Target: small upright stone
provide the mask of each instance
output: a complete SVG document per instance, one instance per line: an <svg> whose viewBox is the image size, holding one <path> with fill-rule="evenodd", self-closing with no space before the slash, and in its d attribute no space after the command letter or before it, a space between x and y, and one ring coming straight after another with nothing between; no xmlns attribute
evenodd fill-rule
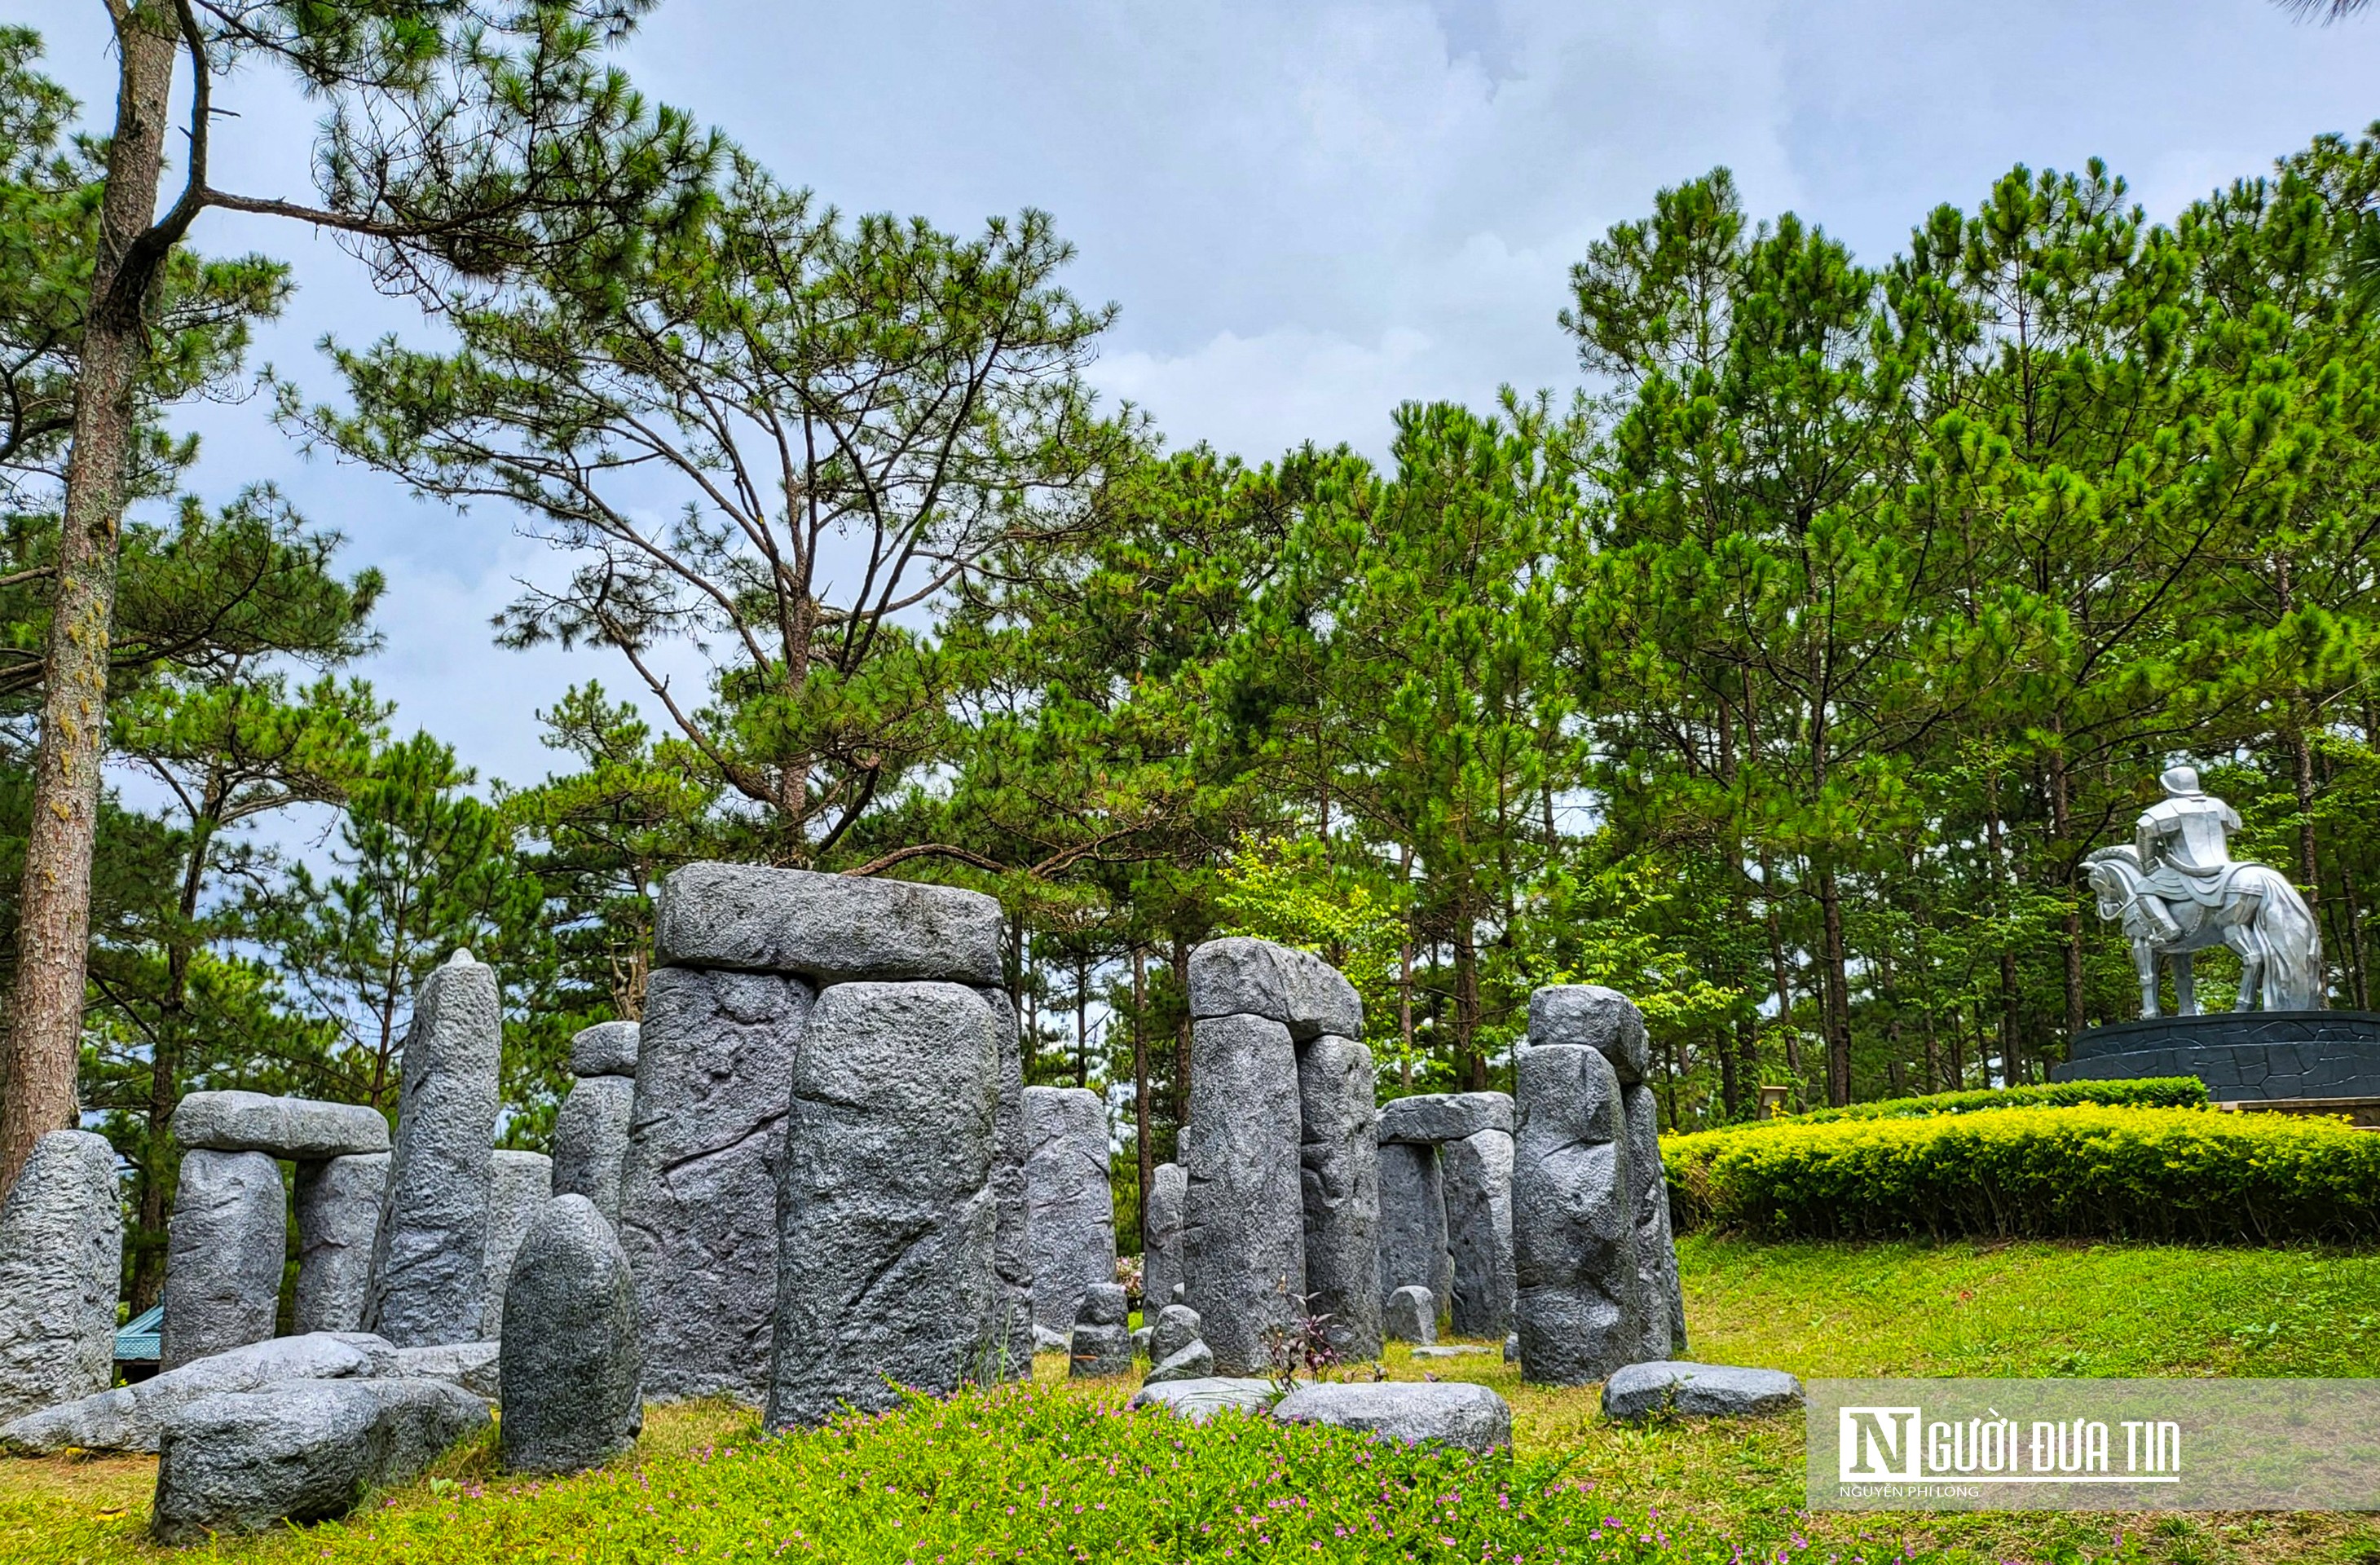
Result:
<svg viewBox="0 0 2380 1565"><path fill-rule="evenodd" d="M0 1212L0 1422L106 1390L112 1379L116 1302L122 1247L122 1219L113 1148L103 1137L80 1131L60 1130L40 1137Z"/></svg>
<svg viewBox="0 0 2380 1565"><path fill-rule="evenodd" d="M612 1226L585 1196L567 1194L546 1203L521 1244L503 1310L511 1326L500 1349L502 1419L499 1429L505 1466L518 1472L564 1474L600 1465L632 1448L641 1429L640 1356L635 1282Z"/></svg>
<svg viewBox="0 0 2380 1565"><path fill-rule="evenodd" d="M1183 1281L1183 1223L1188 1175L1182 1165L1169 1162L1156 1165L1147 1202L1147 1246L1144 1257L1144 1300L1161 1305L1174 1302L1176 1287Z"/></svg>
<svg viewBox="0 0 2380 1565"><path fill-rule="evenodd" d="M543 1154L501 1148L492 1153L489 1222L484 1256L489 1292L482 1315L481 1340L501 1340L505 1294L519 1249L540 1211L552 1196L552 1164Z"/></svg>
<svg viewBox="0 0 2380 1565"><path fill-rule="evenodd" d="M593 1025L573 1036L569 1062L572 1074L580 1078L609 1076L635 1076L639 1047L639 1024L632 1021L614 1021Z"/></svg>
<svg viewBox="0 0 2380 1565"><path fill-rule="evenodd" d="M1305 1309L1309 1315L1325 1317L1324 1334L1342 1362L1366 1362L1378 1357L1382 1341L1378 1283L1380 1188L1376 1127L1374 1063L1368 1049L1349 1037L1325 1034L1300 1047L1297 1057L1300 1108Z"/></svg>
<svg viewBox="0 0 2380 1565"><path fill-rule="evenodd" d="M1201 1337L1201 1324L1196 1312L1184 1305L1168 1304L1160 1310L1150 1331L1148 1354L1154 1364L1170 1358Z"/></svg>
<svg viewBox="0 0 2380 1565"><path fill-rule="evenodd" d="M1035 1322L1060 1331L1072 1328L1087 1290L1113 1281L1117 1269L1110 1168L1110 1134L1105 1106L1099 1095L1087 1089L1035 1086L1023 1088L1024 1121L1027 1149L1025 1175Z"/></svg>
<svg viewBox="0 0 2380 1565"><path fill-rule="evenodd" d="M360 1329L368 1292L370 1261L386 1185L389 1154L383 1152L344 1156L297 1164L294 1199L301 1248L293 1302L293 1324L296 1334L322 1331L347 1332Z"/></svg>
<svg viewBox="0 0 2380 1565"><path fill-rule="evenodd" d="M1435 1343L1437 1305L1429 1289L1410 1284L1396 1289L1389 1297L1384 1314L1386 1336L1390 1340L1419 1345Z"/></svg>
<svg viewBox="0 0 2380 1565"><path fill-rule="evenodd" d="M501 1042L501 997L496 973L460 950L423 983L404 1046L398 1118L363 1325L400 1347L479 1341L487 1294L485 1258Z"/></svg>
<svg viewBox="0 0 2380 1565"><path fill-rule="evenodd" d="M1073 1377L1098 1377L1129 1373L1133 1362L1128 1319L1128 1302L1123 1286L1112 1282L1095 1285L1086 1292L1071 1336L1069 1375Z"/></svg>
<svg viewBox="0 0 2380 1565"><path fill-rule="evenodd" d="M1578 1385L1599 1381L1632 1358L1643 1338L1634 1222L1634 1194L1628 1173L1620 1085L1609 1058L1590 1045L1549 1044L1527 1049L1519 1057L1512 1207L1517 1323L1524 1378L1542 1384Z"/></svg>
<svg viewBox="0 0 2380 1565"><path fill-rule="evenodd" d="M635 1084L631 1076L605 1074L581 1077L575 1081L557 1113L552 1137L552 1182L555 1195L573 1194L587 1196L609 1220L616 1220L632 1121Z"/></svg>
<svg viewBox="0 0 2380 1565"><path fill-rule="evenodd" d="M286 1245L285 1201L278 1164L264 1153L190 1150L182 1159L175 1208L170 1220L160 1362L164 1370L273 1336Z"/></svg>

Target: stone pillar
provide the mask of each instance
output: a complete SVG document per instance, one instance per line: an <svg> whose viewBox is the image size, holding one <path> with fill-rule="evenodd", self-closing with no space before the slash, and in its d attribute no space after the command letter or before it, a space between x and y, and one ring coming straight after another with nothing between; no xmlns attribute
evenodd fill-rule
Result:
<svg viewBox="0 0 2380 1565"><path fill-rule="evenodd" d="M367 1299L371 1256L385 1192L390 1156L385 1152L349 1155L296 1164L295 1207L299 1236L299 1265L293 1299L293 1331L297 1334L322 1331L351 1332L360 1328Z"/></svg>
<svg viewBox="0 0 2380 1565"><path fill-rule="evenodd" d="M1501 1340L1510 1330L1514 1283L1511 1192L1515 1142L1509 1131L1491 1127L1440 1144L1438 1149L1452 1274L1451 1329L1457 1336Z"/></svg>
<svg viewBox="0 0 2380 1565"><path fill-rule="evenodd" d="M1285 1025L1260 1015L1237 1014L1194 1019L1186 1199L1183 1236L1186 1304L1198 1313L1220 1376L1247 1376L1268 1366L1267 1335L1293 1328L1305 1281L1300 1116L1294 1049Z"/></svg>
<svg viewBox="0 0 2380 1565"><path fill-rule="evenodd" d="M997 1218L994 1183L1002 1053L993 1017L977 992L954 983L847 982L821 990L795 1064L779 1196L779 1281L766 1420L771 1427L818 1425L848 1403L872 1412L898 1405L891 1382L940 1394L1001 1370L983 1357L1004 1298L996 1262Z"/></svg>
<svg viewBox="0 0 2380 1565"><path fill-rule="evenodd" d="M1650 1086L1639 1084L1621 1087L1631 1179L1633 1183L1636 1280L1642 1295L1643 1322L1634 1362L1654 1362L1682 1357L1687 1346L1664 1169L1659 1145L1659 1109Z"/></svg>
<svg viewBox="0 0 2380 1565"><path fill-rule="evenodd" d="M486 1296L485 1256L501 1045L501 995L494 970L460 950L422 986L403 1050L398 1119L373 1255L363 1327L401 1347L479 1341Z"/></svg>
<svg viewBox="0 0 2380 1565"><path fill-rule="evenodd" d="M1062 1334L1073 1329L1087 1290L1116 1281L1116 1252L1108 1123L1105 1103L1088 1089L1035 1086L1022 1089L1026 1146L1025 1186L1035 1325Z"/></svg>
<svg viewBox="0 0 2380 1565"><path fill-rule="evenodd" d="M1167 1162L1154 1167L1152 1188L1148 1196L1148 1246L1144 1260L1144 1314L1146 1317L1173 1304L1173 1289L1183 1281L1183 1220L1187 1184L1187 1171L1178 1163Z"/></svg>
<svg viewBox="0 0 2380 1565"><path fill-rule="evenodd" d="M1000 1049L1000 1096L995 1129L994 1194L996 1219L995 1261L1002 1286L1002 1303L987 1347L987 1358L1013 1379L1030 1379L1034 1369L1034 1267L1030 1247L1026 1166L1029 1149L1023 1084L1021 1026L1014 1003L1006 989L978 986L975 991L991 1012Z"/></svg>
<svg viewBox="0 0 2380 1565"><path fill-rule="evenodd" d="M0 1211L0 1422L107 1390L113 1379L115 1316L122 1248L122 1213L113 1149L103 1136L79 1131L60 1130L41 1136Z"/></svg>
<svg viewBox="0 0 2380 1565"><path fill-rule="evenodd" d="M575 1080L557 1114L552 1138L552 1194L586 1195L608 1221L617 1221L621 1183L630 1134L639 1030L634 1022L611 1022L582 1030L573 1040L570 1062Z"/></svg>
<svg viewBox="0 0 2380 1565"><path fill-rule="evenodd" d="M1532 1000L1529 1046L1519 1056L1512 1207L1519 1353L1524 1379L1566 1386L1597 1381L1635 1358L1645 1338L1643 1289L1638 1279L1635 1185L1631 1178L1620 1075L1609 1055L1617 1055L1640 1080L1645 1063L1642 1021L1633 1005L1609 989L1574 986L1538 990Z"/></svg>
<svg viewBox="0 0 2380 1565"><path fill-rule="evenodd" d="M286 1201L277 1162L264 1152L193 1149L184 1153L169 1232L161 1348L161 1371L273 1337L286 1244Z"/></svg>
<svg viewBox="0 0 2380 1565"><path fill-rule="evenodd" d="M601 1464L631 1448L642 1426L636 1288L611 1223L584 1196L567 1193L544 1205L522 1241L504 1311L516 1328L502 1342L498 1364L503 1416L499 1431L504 1464L513 1471L565 1474Z"/></svg>
<svg viewBox="0 0 2380 1565"><path fill-rule="evenodd" d="M725 1394L758 1402L765 1394L777 1292L776 1219L778 1166L794 1062L814 1000L813 987L790 976L663 967L648 977L629 1149L623 1176L618 1227L637 1283L643 1336L645 1396L662 1401Z"/></svg>
<svg viewBox="0 0 2380 1565"><path fill-rule="evenodd" d="M1380 1185L1376 1124L1374 1062L1367 1048L1354 1039L1324 1034L1299 1049L1297 1055L1301 1122L1301 1163L1305 1281L1309 1313L1330 1316L1325 1331L1342 1362L1360 1363L1378 1358L1381 1351L1381 1297L1378 1285L1379 1259Z"/></svg>
<svg viewBox="0 0 2380 1565"><path fill-rule="evenodd" d="M492 1154L490 1212L484 1257L489 1291L482 1316L482 1341L501 1339L504 1297L519 1249L552 1193L552 1162L546 1155L524 1151L498 1150Z"/></svg>
<svg viewBox="0 0 2380 1565"><path fill-rule="evenodd" d="M1429 1291L1434 1302L1450 1298L1452 1291L1452 1271L1446 1207L1436 1146L1427 1142L1406 1143L1383 1141L1378 1149L1381 1211L1379 1291L1384 1301L1402 1287L1419 1287Z"/></svg>

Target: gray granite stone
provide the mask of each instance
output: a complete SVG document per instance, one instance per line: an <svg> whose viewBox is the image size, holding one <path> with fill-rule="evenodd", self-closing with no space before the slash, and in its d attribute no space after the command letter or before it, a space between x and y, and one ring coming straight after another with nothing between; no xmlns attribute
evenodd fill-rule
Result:
<svg viewBox="0 0 2380 1565"><path fill-rule="evenodd" d="M1143 1294L1145 1314L1148 1305L1162 1306L1173 1302L1175 1287L1183 1281L1183 1225L1187 1189L1187 1171L1181 1164L1169 1162L1156 1165L1146 1207L1147 1243L1144 1254Z"/></svg>
<svg viewBox="0 0 2380 1565"><path fill-rule="evenodd" d="M1511 1447L1511 1409L1501 1397L1486 1386L1459 1382L1355 1382L1311 1384L1298 1387L1273 1407L1273 1416L1281 1422L1323 1424L1355 1430L1402 1443L1441 1445L1481 1454Z"/></svg>
<svg viewBox="0 0 2380 1565"><path fill-rule="evenodd" d="M1461 1336L1500 1338L1511 1329L1513 1273L1511 1191L1514 1139L1503 1130L1489 1128L1439 1146L1439 1152L1453 1277L1451 1330Z"/></svg>
<svg viewBox="0 0 2380 1565"><path fill-rule="evenodd" d="M1221 1413L1233 1412L1261 1416L1269 1413L1276 1394L1269 1380L1249 1377L1210 1377L1174 1379L1144 1385L1126 1404L1129 1409L1165 1412L1196 1425L1204 1425Z"/></svg>
<svg viewBox="0 0 2380 1565"><path fill-rule="evenodd" d="M639 1049L639 1025L633 1021L613 1021L597 1024L577 1033L572 1039L569 1061L570 1073L580 1078L615 1076L634 1078Z"/></svg>
<svg viewBox="0 0 2380 1565"><path fill-rule="evenodd" d="M632 1448L642 1426L638 1310L633 1280L613 1228L586 1196L566 1194L545 1204L522 1242L506 1295L504 1314L513 1326L500 1346L502 1419L499 1431L504 1464L514 1472L569 1474L601 1465Z"/></svg>
<svg viewBox="0 0 2380 1565"><path fill-rule="evenodd" d="M1298 1296L1305 1291L1304 1220L1300 1155L1302 1134L1295 1054L1288 1028L1280 1022L1245 1013L1194 1021L1184 1242L1185 1301L1199 1313L1218 1369L1230 1377L1269 1367L1268 1335L1295 1330L1299 1320Z"/></svg>
<svg viewBox="0 0 2380 1565"><path fill-rule="evenodd" d="M487 1291L485 1258L501 1045L501 994L495 971L459 951L423 983L403 1050L398 1118L362 1324L399 1346L480 1340Z"/></svg>
<svg viewBox="0 0 2380 1565"><path fill-rule="evenodd" d="M260 1341L166 1370L146 1379L24 1415L0 1427L0 1447L22 1454L52 1454L73 1448L99 1451L155 1452L164 1421L176 1411L199 1398L225 1391L249 1391L262 1386L308 1379L371 1378L383 1365L394 1366L395 1351L379 1338L363 1335L320 1332Z"/></svg>
<svg viewBox="0 0 2380 1565"><path fill-rule="evenodd" d="M1025 1107L1020 1023L1014 1003L1005 989L979 987L975 991L990 1011L1000 1045L1000 1097L995 1126L993 1184L995 1209L995 1267L1001 1280L1001 1304L983 1353L994 1377L1029 1380L1036 1349L1033 1292L1034 1267L1030 1245L1026 1166L1029 1149Z"/></svg>
<svg viewBox="0 0 2380 1565"><path fill-rule="evenodd" d="M1504 1343L1503 1352L1504 1361L1510 1364L1518 1364L1520 1357L1520 1345L1518 1333L1515 1331L1508 1334Z"/></svg>
<svg viewBox="0 0 2380 1565"><path fill-rule="evenodd" d="M1411 1350L1411 1356L1417 1360L1450 1360L1492 1353L1497 1350L1488 1344L1471 1343L1418 1344Z"/></svg>
<svg viewBox="0 0 2380 1565"><path fill-rule="evenodd" d="M501 1396L501 1343L492 1341L469 1343L438 1344L391 1350L386 1363L376 1365L375 1374L384 1377L441 1379L458 1385L492 1402Z"/></svg>
<svg viewBox="0 0 2380 1565"><path fill-rule="evenodd" d="M1073 1378L1106 1377L1129 1373L1133 1364L1131 1334L1123 1326L1084 1323L1075 1327L1070 1336L1069 1376Z"/></svg>
<svg viewBox="0 0 2380 1565"><path fill-rule="evenodd" d="M1116 1250L1110 1171L1110 1134L1105 1105L1098 1094L1086 1089L1035 1086L1023 1088L1024 1120L1027 1149L1024 1178L1035 1323L1055 1329L1071 1328L1087 1289L1114 1282Z"/></svg>
<svg viewBox="0 0 2380 1565"><path fill-rule="evenodd" d="M283 1159L309 1160L387 1151L391 1143L386 1120L378 1110L366 1106L231 1090L215 1090L188 1093L176 1110L171 1120L171 1133L186 1147L226 1151L260 1151Z"/></svg>
<svg viewBox="0 0 2380 1565"><path fill-rule="evenodd" d="M1438 1311L1434 1296L1428 1288L1407 1284L1393 1291L1387 1301L1384 1315L1384 1330L1389 1340L1426 1345L1435 1341Z"/></svg>
<svg viewBox="0 0 2380 1565"><path fill-rule="evenodd" d="M385 1191L390 1156L382 1152L347 1155L296 1165L294 1202L299 1237L299 1261L293 1299L293 1323L296 1333L359 1330L368 1295L370 1263Z"/></svg>
<svg viewBox="0 0 2380 1565"><path fill-rule="evenodd" d="M1306 1310L1326 1319L1324 1334L1342 1362L1363 1362L1378 1357L1382 1342L1378 1282L1380 1201L1373 1059L1364 1044L1327 1033L1298 1048L1297 1058L1301 1125L1301 1172Z"/></svg>
<svg viewBox="0 0 2380 1565"><path fill-rule="evenodd" d="M1075 1324L1077 1330L1083 1324L1125 1327L1129 1319L1128 1293L1122 1284L1110 1281L1094 1284L1087 1289L1078 1307Z"/></svg>
<svg viewBox="0 0 2380 1565"><path fill-rule="evenodd" d="M501 1148L492 1154L489 1220L483 1263L490 1291L481 1316L483 1341L502 1339L504 1299L516 1256L538 1216L552 1196L552 1163L546 1155Z"/></svg>
<svg viewBox="0 0 2380 1565"><path fill-rule="evenodd" d="M1247 1013L1281 1023L1299 1042L1327 1034L1349 1037L1362 1037L1361 1001L1346 977L1316 954L1246 937L1231 937L1206 942L1192 952L1189 968L1189 1000L1194 1019Z"/></svg>
<svg viewBox="0 0 2380 1565"><path fill-rule="evenodd" d="M1643 1335L1635 1275L1634 1205L1628 1170L1620 1086L1608 1057L1586 1045L1542 1045L1524 1050L1519 1058L1512 1207L1517 1322L1524 1377L1538 1384L1576 1385L1598 1381L1630 1360Z"/></svg>
<svg viewBox="0 0 2380 1565"><path fill-rule="evenodd" d="M820 985L856 980L937 980L993 987L1002 982L1003 913L995 898L958 888L737 864L697 863L674 871L662 881L656 916L655 952L662 964L796 975Z"/></svg>
<svg viewBox="0 0 2380 1565"><path fill-rule="evenodd" d="M103 1137L81 1131L61 1130L40 1136L0 1212L0 1421L105 1390L113 1377L113 1354L122 1244L122 1213L113 1149Z"/></svg>
<svg viewBox="0 0 2380 1565"><path fill-rule="evenodd" d="M780 1189L780 1280L767 1420L771 1427L820 1425L847 1404L871 1412L898 1405L891 1382L938 1395L1005 1372L985 1353L1004 1299L996 1266L994 1167L1001 1064L997 1028L988 1006L971 989L942 983L843 983L821 991L795 1069Z"/></svg>
<svg viewBox="0 0 2380 1565"><path fill-rule="evenodd" d="M1380 1292L1384 1300L1399 1287L1416 1286L1427 1289L1440 1307L1451 1300L1453 1271L1440 1162L1436 1147L1427 1144L1385 1144L1378 1148L1380 1192Z"/></svg>
<svg viewBox="0 0 2380 1565"><path fill-rule="evenodd" d="M552 1187L554 1195L580 1195L590 1200L608 1220L616 1221L633 1115L635 1082L625 1075L589 1075L577 1078L559 1109L552 1134Z"/></svg>
<svg viewBox="0 0 2380 1565"><path fill-rule="evenodd" d="M1651 1086L1640 1086L1621 1087L1629 1175L1632 1184L1635 1282L1639 1292L1639 1336L1630 1354L1631 1361L1669 1360L1686 1349L1682 1319L1672 1317L1681 1293L1670 1226L1667 1187L1659 1144L1659 1108Z"/></svg>
<svg viewBox="0 0 2380 1565"><path fill-rule="evenodd" d="M1160 1362L1172 1357L1192 1342L1201 1339L1201 1323L1196 1311L1185 1305L1168 1304L1160 1311L1150 1330L1148 1352L1152 1362Z"/></svg>
<svg viewBox="0 0 2380 1565"><path fill-rule="evenodd" d="M1642 1013L1631 1000L1615 990L1593 984L1540 988L1531 996L1528 1037L1532 1045L1574 1045L1593 1048L1605 1055L1621 1086L1644 1082L1649 1071L1649 1039Z"/></svg>
<svg viewBox="0 0 2380 1565"><path fill-rule="evenodd" d="M618 1228L638 1286L644 1353L644 1394L656 1401L724 1394L755 1402L765 1397L778 1295L778 1178L795 1059L816 992L797 977L680 969L655 970L648 980L629 1152L624 1169Z"/></svg>
<svg viewBox="0 0 2380 1565"><path fill-rule="evenodd" d="M277 1162L264 1153L193 1150L184 1154L169 1230L160 1368L165 1370L273 1336L286 1246L286 1200Z"/></svg>
<svg viewBox="0 0 2380 1565"><path fill-rule="evenodd" d="M1155 1361L1144 1380L1144 1386L1211 1377L1213 1370L1213 1354L1203 1341L1193 1339L1169 1355Z"/></svg>
<svg viewBox="0 0 2380 1565"><path fill-rule="evenodd" d="M490 1415L483 1401L456 1386L437 1380L288 1381L252 1391L211 1393L176 1411L164 1428L152 1527L158 1541L170 1545L266 1530L285 1522L314 1522L345 1515L370 1488L410 1481L455 1442L487 1426Z"/></svg>
<svg viewBox="0 0 2380 1565"><path fill-rule="evenodd" d="M1657 1361L1630 1365L1614 1371L1604 1386L1601 1409L1608 1419L1631 1422L1665 1411L1690 1417L1766 1416L1791 1413L1804 1405L1803 1389L1795 1376L1776 1370L1713 1365L1678 1361Z"/></svg>
<svg viewBox="0 0 2380 1565"><path fill-rule="evenodd" d="M1484 1131L1496 1130L1510 1135L1515 1123L1511 1096L1501 1092L1483 1091L1466 1093L1414 1095L1393 1099L1380 1107L1378 1134L1381 1143L1439 1143L1459 1140Z"/></svg>

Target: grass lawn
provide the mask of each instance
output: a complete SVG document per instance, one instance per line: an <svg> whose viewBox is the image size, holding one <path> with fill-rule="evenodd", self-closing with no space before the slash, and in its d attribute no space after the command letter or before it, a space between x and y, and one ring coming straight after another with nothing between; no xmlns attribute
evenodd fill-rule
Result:
<svg viewBox="0 0 2380 1565"><path fill-rule="evenodd" d="M2380 1517L1807 1514L1798 1511L1803 1444L1799 1420L1621 1429L1600 1423L1594 1392L1527 1389L1497 1355L1419 1365L1392 1349L1391 1376L1479 1379L1507 1395L1516 1411L1516 1458L1510 1465L1367 1447L1343 1434L1228 1420L1196 1433L1167 1420L1118 1416L1125 1386L1066 1386L1060 1360L1044 1356L1038 1385L769 1441L742 1410L710 1405L656 1410L635 1463L564 1483L530 1484L497 1474L488 1446L451 1452L431 1480L377 1498L348 1521L223 1546L226 1558L270 1561L811 1559L882 1561L1327 1559L1881 1561L1885 1559L2380 1564ZM2380 1255L2115 1245L1763 1244L1694 1237L1680 1244L1696 1357L1788 1368L1807 1377L1895 1375L2380 1377ZM152 1460L0 1461L0 1561L95 1561L175 1556L143 1543Z"/></svg>

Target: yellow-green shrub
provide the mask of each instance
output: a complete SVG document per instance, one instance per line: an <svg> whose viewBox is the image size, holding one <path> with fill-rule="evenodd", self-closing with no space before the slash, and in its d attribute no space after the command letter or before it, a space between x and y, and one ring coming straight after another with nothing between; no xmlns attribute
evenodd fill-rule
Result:
<svg viewBox="0 0 2380 1565"><path fill-rule="evenodd" d="M1780 1124L1759 1135L1703 1133L1663 1142L1676 1225L1741 1229L1772 1236L1854 1237L1969 1235L2162 1239L2220 1242L2355 1241L2380 1237L2380 1134L2354 1131L2338 1120L2144 1107L2015 1108L1951 1116Z"/></svg>
<svg viewBox="0 0 2380 1565"><path fill-rule="evenodd" d="M1968 1090L1870 1101L1808 1110L1779 1119L1749 1122L1720 1128L1751 1131L1785 1123L1811 1123L1847 1120L1931 1117L2023 1106L2128 1105L2189 1108L2204 1106L2210 1100L2205 1084L2194 1075L2165 1078L2088 1080Z"/></svg>

